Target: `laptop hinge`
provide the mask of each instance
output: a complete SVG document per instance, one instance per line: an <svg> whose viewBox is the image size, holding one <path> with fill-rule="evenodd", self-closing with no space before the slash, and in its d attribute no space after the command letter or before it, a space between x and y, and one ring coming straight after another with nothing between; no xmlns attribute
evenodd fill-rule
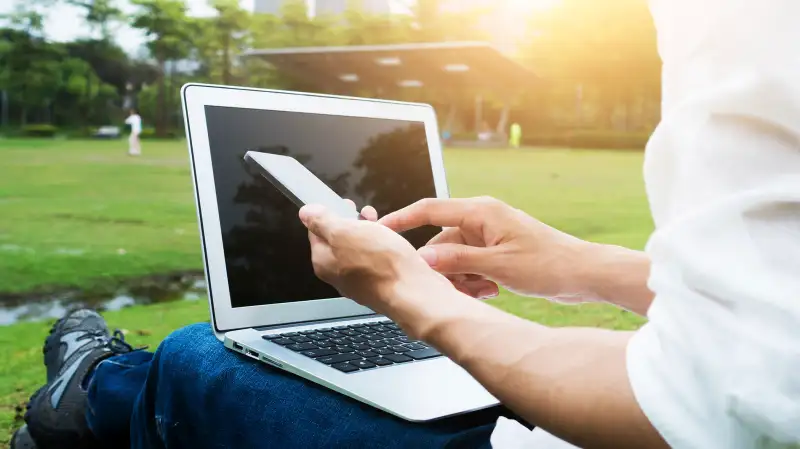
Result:
<svg viewBox="0 0 800 449"><path fill-rule="evenodd" d="M329 319L302 321L267 326L253 327L252 329L259 331L264 331L268 330L300 326L314 324L334 323L337 322L383 316L376 313L370 313L368 314L364 314L344 317L340 317Z"/></svg>

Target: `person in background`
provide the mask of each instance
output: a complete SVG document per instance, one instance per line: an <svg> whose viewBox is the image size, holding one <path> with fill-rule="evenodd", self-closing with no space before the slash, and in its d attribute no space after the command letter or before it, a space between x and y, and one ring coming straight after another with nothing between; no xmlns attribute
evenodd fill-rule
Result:
<svg viewBox="0 0 800 449"><path fill-rule="evenodd" d="M132 156L137 156L141 155L140 135L142 130L142 120L136 109L130 109L128 118L124 122L131 127L131 132L129 138L129 149L128 154Z"/></svg>
<svg viewBox="0 0 800 449"><path fill-rule="evenodd" d="M513 148L519 148L521 145L522 133L522 129L520 123L513 123L510 128L510 134L509 145Z"/></svg>

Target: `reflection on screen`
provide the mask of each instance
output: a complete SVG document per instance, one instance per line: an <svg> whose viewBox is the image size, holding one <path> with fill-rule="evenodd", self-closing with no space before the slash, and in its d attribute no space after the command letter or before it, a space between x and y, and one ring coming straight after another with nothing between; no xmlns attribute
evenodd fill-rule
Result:
<svg viewBox="0 0 800 449"><path fill-rule="evenodd" d="M341 196L354 200L359 207L373 205L382 216L423 198L436 196L424 124L416 122L210 106L205 108L232 307L237 307L338 297L338 292L315 277L310 261L310 251L306 230L297 217L298 208L243 160L244 153L251 150L293 156ZM424 245L437 231L432 228L422 228L403 235L416 247Z"/></svg>

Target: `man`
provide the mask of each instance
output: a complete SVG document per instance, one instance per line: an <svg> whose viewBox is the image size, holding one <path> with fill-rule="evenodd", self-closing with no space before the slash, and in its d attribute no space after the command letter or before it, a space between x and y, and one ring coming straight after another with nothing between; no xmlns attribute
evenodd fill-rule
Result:
<svg viewBox="0 0 800 449"><path fill-rule="evenodd" d="M57 323L44 348L49 383L37 393L14 444L70 448L101 442L136 447L440 447L549 448L534 441L542 431L529 432L518 422L528 422L581 447L790 448L800 444L800 156L800 26L800 1L652 0L664 65L663 120L648 146L645 176L656 228L645 253L586 242L564 234L495 199L425 200L375 221L342 221L316 205L301 209L300 218L310 230L313 263L319 276L353 299L393 318L409 335L425 339L465 368L517 416L513 421L502 408L428 424L407 423L321 388L225 351L204 325L185 328L165 340L155 354L132 352L92 312L80 311ZM649 317L649 323L636 333L574 328L552 329L514 317L474 299L497 295L499 284L525 296L541 296L566 303L607 302ZM417 251L395 232L427 224L446 227L429 245ZM365 209L361 215L376 220L375 210Z"/></svg>
<svg viewBox="0 0 800 449"><path fill-rule="evenodd" d="M141 150L140 137L142 130L142 120L138 113L135 109L130 109L128 118L124 122L131 127L131 132L129 138L129 149L128 154L132 156L137 156L141 155Z"/></svg>

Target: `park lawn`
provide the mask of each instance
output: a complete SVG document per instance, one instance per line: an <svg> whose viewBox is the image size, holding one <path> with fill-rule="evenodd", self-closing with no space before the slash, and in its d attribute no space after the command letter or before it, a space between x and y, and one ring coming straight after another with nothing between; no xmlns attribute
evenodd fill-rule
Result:
<svg viewBox="0 0 800 449"><path fill-rule="evenodd" d="M124 141L44 141L0 140L0 293L21 292L57 286L88 288L130 277L169 271L201 268L195 212L185 142L144 142L144 156L134 159L126 156ZM444 154L452 195L464 197L488 194L502 199L560 229L589 240L642 248L652 228L641 178L642 153L632 152L549 150L446 150ZM0 448L6 448L13 428L20 424L17 410L42 381L41 345L51 323L39 322L0 327ZM643 321L627 312L596 304L574 307L557 306L541 300L523 299L505 292L492 303L515 314L552 326L598 326L616 329L636 329ZM186 324L209 319L205 301L193 301L134 307L107 314L111 326L128 330L129 342L154 346L169 332Z"/></svg>

